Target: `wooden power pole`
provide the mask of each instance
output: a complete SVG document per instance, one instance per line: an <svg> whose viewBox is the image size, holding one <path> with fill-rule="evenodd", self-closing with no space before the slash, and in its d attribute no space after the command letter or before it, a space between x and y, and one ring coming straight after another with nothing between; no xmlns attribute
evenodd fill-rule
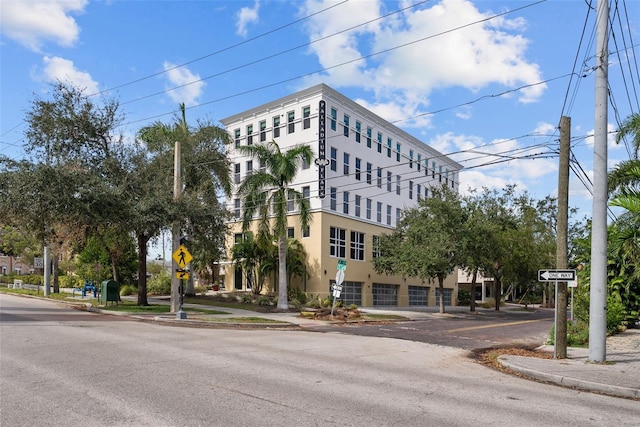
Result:
<svg viewBox="0 0 640 427"><path fill-rule="evenodd" d="M558 179L558 200L556 258L557 269L566 269L568 262L568 200L569 178L570 134L571 121L570 117L562 116L560 122L559 178ZM557 282L556 326L555 324L556 349L555 356L559 359L563 359L567 357L567 281Z"/></svg>

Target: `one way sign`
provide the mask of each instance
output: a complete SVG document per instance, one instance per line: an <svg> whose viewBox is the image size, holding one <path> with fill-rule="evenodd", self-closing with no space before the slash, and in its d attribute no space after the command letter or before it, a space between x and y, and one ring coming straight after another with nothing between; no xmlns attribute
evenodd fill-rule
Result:
<svg viewBox="0 0 640 427"><path fill-rule="evenodd" d="M576 281L576 270L538 270L538 281L542 282L557 281Z"/></svg>

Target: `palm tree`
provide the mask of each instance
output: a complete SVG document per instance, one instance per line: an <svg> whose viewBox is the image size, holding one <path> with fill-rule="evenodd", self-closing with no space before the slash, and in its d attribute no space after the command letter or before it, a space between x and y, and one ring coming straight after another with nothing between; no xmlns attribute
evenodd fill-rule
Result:
<svg viewBox="0 0 640 427"><path fill-rule="evenodd" d="M157 122L140 130L139 137L147 146L149 151L155 155L173 159L176 140L181 142L181 176L183 186L177 214L181 223L181 233L190 235L190 249L194 255L205 258L194 260L194 265L207 266L218 260L224 248L226 211L218 199L220 194L231 195L230 163L226 153L226 146L232 141L225 129L206 122L198 122L194 128L188 125L186 119L186 109L184 104L180 104L180 114L173 123L168 124ZM186 294L194 294L192 274L186 288Z"/></svg>
<svg viewBox="0 0 640 427"><path fill-rule="evenodd" d="M618 130L616 137L616 144L628 138L631 139L634 151L631 159L619 163L614 170L609 173L608 182L609 191L614 193L614 195L619 195L631 190L640 191L640 160L639 156L640 152L640 114L634 113L625 119Z"/></svg>
<svg viewBox="0 0 640 427"><path fill-rule="evenodd" d="M277 308L281 310L288 310L286 254L287 248L288 206L291 201L293 208L298 210L300 221L303 228L310 224L311 218L309 200L303 197L302 193L289 187L294 180L303 162L311 163L313 155L312 149L305 145L297 145L283 153L276 141L269 143L243 146L238 147L239 153L250 157L260 162L265 168L246 176L239 186L238 191L244 202L243 221L242 225L243 231L249 230L250 226L256 215L258 216L258 232L266 234L271 230L278 239L279 277L278 301Z"/></svg>

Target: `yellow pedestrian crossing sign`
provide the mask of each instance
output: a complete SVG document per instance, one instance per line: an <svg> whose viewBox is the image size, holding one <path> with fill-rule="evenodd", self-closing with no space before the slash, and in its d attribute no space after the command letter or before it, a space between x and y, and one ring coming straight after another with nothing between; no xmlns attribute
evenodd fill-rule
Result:
<svg viewBox="0 0 640 427"><path fill-rule="evenodd" d="M192 256L184 245L180 245L178 249L173 253L173 258L180 268L180 269L184 269L192 260Z"/></svg>

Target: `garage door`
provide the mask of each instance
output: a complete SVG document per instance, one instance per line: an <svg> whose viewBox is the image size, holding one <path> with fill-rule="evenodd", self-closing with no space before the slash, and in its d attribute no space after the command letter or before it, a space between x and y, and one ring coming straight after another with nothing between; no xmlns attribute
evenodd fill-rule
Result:
<svg viewBox="0 0 640 427"><path fill-rule="evenodd" d="M397 306L397 291L398 287L397 285L373 283L372 289L373 293L373 306Z"/></svg>

